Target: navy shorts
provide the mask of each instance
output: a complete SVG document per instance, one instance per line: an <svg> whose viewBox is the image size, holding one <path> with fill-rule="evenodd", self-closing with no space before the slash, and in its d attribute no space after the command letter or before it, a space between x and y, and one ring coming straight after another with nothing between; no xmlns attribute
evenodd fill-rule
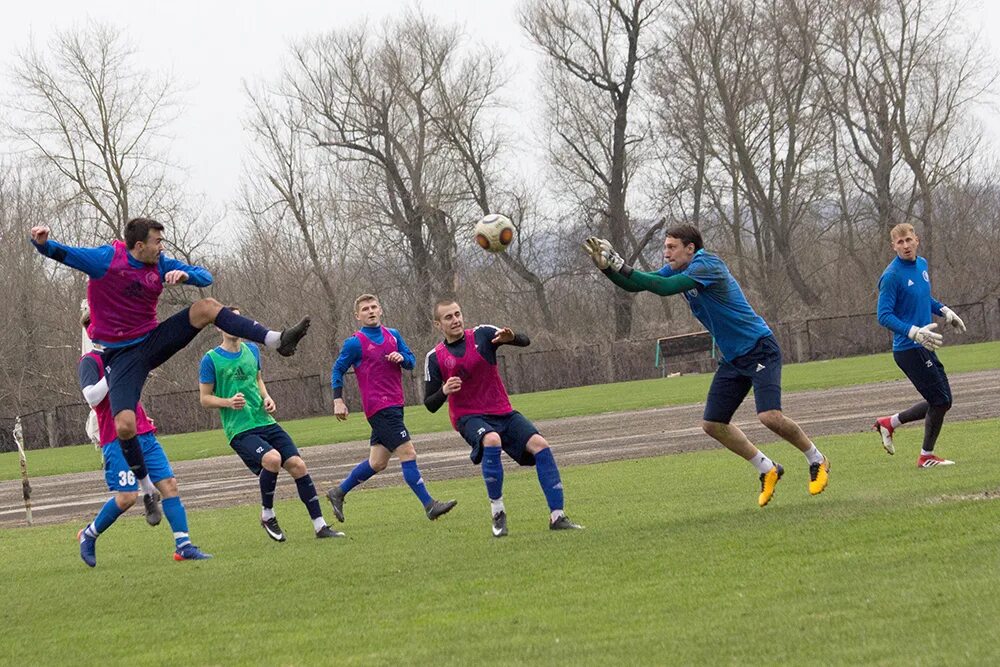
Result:
<svg viewBox="0 0 1000 667"><path fill-rule="evenodd" d="M109 396L112 415L116 415L123 410L135 410L140 398L144 384L150 372L186 346L196 337L200 330L191 325L189 317L189 308L186 308L160 323L141 342L122 348L109 348L104 352L104 356L109 388Z"/></svg>
<svg viewBox="0 0 1000 667"><path fill-rule="evenodd" d="M934 352L929 351L922 347L893 352L893 356L897 365L905 374L923 398L932 406L950 405L952 401L952 395L949 382L943 366Z"/></svg>
<svg viewBox="0 0 1000 667"><path fill-rule="evenodd" d="M469 415L460 418L457 423L457 430L472 448L470 459L477 465L481 462L483 454L482 440L489 432L496 432L501 440L501 447L514 461L523 466L535 466L535 457L527 448L527 444L531 437L539 433L535 425L517 411L502 415Z"/></svg>
<svg viewBox="0 0 1000 667"><path fill-rule="evenodd" d="M272 424L265 426L257 427L238 434L230 441L230 446L240 457L253 474L259 475L262 469L261 461L265 453L273 449L280 453L282 465L291 457L299 456L299 451L288 434L277 424Z"/></svg>
<svg viewBox="0 0 1000 667"><path fill-rule="evenodd" d="M410 437L403 420L404 411L402 406L394 406L380 410L368 418L372 431L370 441L371 446L380 445L392 452L401 445L409 441Z"/></svg>
<svg viewBox="0 0 1000 667"><path fill-rule="evenodd" d="M703 417L705 421L729 423L733 415L752 388L754 392L757 413L773 410L781 410L781 380L782 354L774 336L766 336L758 340L751 351L731 361L721 361L709 390Z"/></svg>

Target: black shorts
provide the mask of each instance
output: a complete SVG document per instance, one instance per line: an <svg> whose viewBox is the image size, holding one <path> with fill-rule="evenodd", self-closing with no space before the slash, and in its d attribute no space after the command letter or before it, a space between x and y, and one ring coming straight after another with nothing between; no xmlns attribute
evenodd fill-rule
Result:
<svg viewBox="0 0 1000 667"><path fill-rule="evenodd" d="M290 458L294 456L299 456L299 451L288 434L277 424L272 424L267 426L257 427L238 434L230 441L230 446L240 457L249 470L256 475L260 474L262 468L261 461L264 455L269 451L273 449L279 452L282 465Z"/></svg>
<svg viewBox="0 0 1000 667"><path fill-rule="evenodd" d="M781 382L782 354L774 336L769 335L759 339L751 351L731 361L721 361L713 379L706 401L703 417L705 421L729 423L733 415L752 388L754 392L757 413L781 409Z"/></svg>
<svg viewBox="0 0 1000 667"><path fill-rule="evenodd" d="M481 462L483 454L482 441L486 434L494 432L500 436L502 449L521 466L535 466L535 457L527 448L527 444L531 437L539 433L535 425L517 411L502 415L469 415L460 418L457 423L457 430L472 448L470 459L477 465Z"/></svg>
<svg viewBox="0 0 1000 667"><path fill-rule="evenodd" d="M191 342L201 330L196 328L190 323L189 308L186 308L157 325L142 341L124 348L108 348L104 353L104 357L109 389L109 397L112 415L116 415L123 410L135 410L141 396L142 390L149 373Z"/></svg>
<svg viewBox="0 0 1000 667"><path fill-rule="evenodd" d="M923 398L932 406L950 405L952 401L952 395L949 382L943 367L936 354L922 347L892 352L897 365L905 374Z"/></svg>
<svg viewBox="0 0 1000 667"><path fill-rule="evenodd" d="M403 420L404 410L402 406L395 406L382 409L369 417L368 421L372 428L370 446L380 445L392 452L401 445L409 441L410 437Z"/></svg>

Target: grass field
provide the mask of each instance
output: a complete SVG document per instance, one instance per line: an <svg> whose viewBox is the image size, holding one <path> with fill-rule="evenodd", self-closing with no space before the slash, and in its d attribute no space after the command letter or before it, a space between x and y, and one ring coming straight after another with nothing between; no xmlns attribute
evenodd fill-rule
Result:
<svg viewBox="0 0 1000 667"><path fill-rule="evenodd" d="M703 402L712 378L711 373L663 379L646 380L515 395L512 399L514 406L535 420ZM783 388L785 392L836 387L899 379L903 377L889 353L869 356L788 365L783 368ZM331 416L281 422L299 447L367 439L370 430L362 414L353 414L348 422L338 422ZM29 468L33 477L92 470L97 459L91 445L35 450L29 453ZM221 430L164 436L161 440L172 461L200 459L232 453ZM943 348L938 354L950 374L978 370L1000 368L1000 341ZM432 415L420 406L407 409L406 422L412 432L417 434L450 430L446 408ZM0 480L18 479L20 473L17 453L0 453ZM192 405L192 410L201 410L200 406Z"/></svg>
<svg viewBox="0 0 1000 667"><path fill-rule="evenodd" d="M887 457L872 434L821 438L817 443L833 460L831 487L821 497L808 496L804 460L787 444L764 447L788 470L770 507L756 508L757 479L748 465L727 452L715 451L563 469L569 514L588 528L575 533L550 533L541 492L531 471L507 469L506 496L512 535L499 541L490 537L482 480L428 481L435 496L459 498L457 510L435 523L428 522L407 488L391 488L352 492L346 508L348 541L317 541L297 500L277 504L289 542L272 543L257 525L254 505L191 513L192 536L216 558L207 562L173 563L168 529L147 527L139 515L123 520L98 540L98 567L91 571L80 562L74 538L78 524L0 530L5 592L0 610L5 636L0 663L13 665L72 664L457 664L999 664L1000 649L993 634L1000 623L996 579L1000 566L998 515L999 420L946 424L938 448L960 462L952 467L918 471L913 464L921 429L902 429L897 436L898 456Z"/></svg>

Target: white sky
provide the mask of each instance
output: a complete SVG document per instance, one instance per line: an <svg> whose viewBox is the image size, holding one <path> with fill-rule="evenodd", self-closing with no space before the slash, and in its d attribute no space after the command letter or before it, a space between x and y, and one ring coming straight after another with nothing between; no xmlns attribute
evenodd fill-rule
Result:
<svg viewBox="0 0 1000 667"><path fill-rule="evenodd" d="M0 27L0 96L10 91L9 69L15 54L33 38L39 46L46 44L54 30L70 28L91 18L110 22L126 31L139 46L144 66L159 71L170 71L186 89L186 110L173 129L176 139L172 152L175 161L188 169L190 192L206 194L208 207L218 210L236 198L245 146L242 122L246 109L241 82L275 78L291 40L368 19L373 24L409 5L403 0L285 0L281 2L210 0L165 2L105 0L25 0L5 5ZM425 13L463 25L469 36L504 48L514 76L505 98L517 100L517 91L531 90L538 59L516 22L516 0L427 0L422 4ZM991 0L973 0L967 17L971 29L982 28L984 42L1000 63L1000 4ZM995 145L1000 145L1000 122L996 106L983 110L983 120ZM526 117L519 127L535 127L538 120ZM519 138L529 144L530 135Z"/></svg>

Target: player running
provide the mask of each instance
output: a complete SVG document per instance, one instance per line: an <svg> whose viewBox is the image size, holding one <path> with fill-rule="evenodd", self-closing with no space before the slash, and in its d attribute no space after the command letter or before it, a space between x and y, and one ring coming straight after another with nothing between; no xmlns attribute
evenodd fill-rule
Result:
<svg viewBox="0 0 1000 667"><path fill-rule="evenodd" d="M138 481L123 456L111 412L103 355L98 348L81 356L78 366L80 386L86 401L97 414L100 446L104 462L105 478L108 488L116 494L108 500L91 523L78 533L81 559L90 567L96 567L96 542L98 537L136 502L139 486ZM162 497L162 510L172 530L175 542L174 561L209 559L211 555L203 552L190 541L186 512L179 496L177 482L165 453L155 436L155 427L145 413L141 403L136 404L137 436L149 475ZM147 514L147 521L154 525L159 522L158 514L153 522ZM89 324L89 315L85 314L83 322L85 327Z"/></svg>
<svg viewBox="0 0 1000 667"><path fill-rule="evenodd" d="M440 501L433 499L427 490L416 462L416 453L403 420L404 404L401 368L412 370L415 364L414 356L397 330L384 327L381 322L382 310L377 296L363 293L355 299L354 314L361 327L353 336L345 340L331 371L331 383L334 395L334 414L338 420L345 421L349 414L343 395L343 376L352 366L355 370L365 415L372 428L369 458L359 463L343 481L327 492L335 515L340 522L344 521L343 505L348 492L387 467L390 458L394 453L400 461L404 480L420 501L428 518L434 520L448 512L458 503L454 500Z"/></svg>
<svg viewBox="0 0 1000 667"><path fill-rule="evenodd" d="M309 317L281 332L269 330L258 323L234 314L212 298L201 299L162 322L157 321L157 304L164 285L188 284L202 288L212 283L212 276L206 269L185 264L163 254L163 224L151 219L134 218L125 225L124 240L95 248L82 248L63 245L49 239L50 229L46 225L31 228L31 240L40 254L88 275L87 296L91 318L87 336L104 349L104 363L108 371L108 393L115 430L124 456L137 479L147 476L137 435L137 405L148 374L187 345L205 327L213 323L221 329L276 349L282 356L291 356L309 327Z"/></svg>
<svg viewBox="0 0 1000 667"><path fill-rule="evenodd" d="M292 439L272 418L278 407L267 391L262 375L259 349L255 344L244 342L238 337L223 331L221 345L206 353L200 362L199 377L200 402L203 407L219 409L223 429L231 447L253 474L258 476L262 503L260 523L269 538L282 543L287 539L279 525L273 507L274 496L279 471L283 467L294 479L299 497L307 509L317 538L345 537L342 532L332 530L326 524L311 476ZM232 312L239 314L239 308L229 307Z"/></svg>
<svg viewBox="0 0 1000 667"><path fill-rule="evenodd" d="M564 513L564 494L558 467L549 445L530 421L513 409L497 367L496 352L500 345L526 346L531 343L525 334L516 334L509 328L481 325L473 329L466 329L459 304L451 299L441 299L434 305L434 325L445 339L425 356L425 408L434 413L447 401L452 425L472 448L470 458L474 464L480 464L491 507L493 537L502 537L508 534L507 519L503 497L503 471L501 449L521 466L535 466L539 483L550 509L549 526L551 530L581 529Z"/></svg>
<svg viewBox="0 0 1000 667"><path fill-rule="evenodd" d="M758 470L761 487L758 502L761 508L770 502L785 469L761 452L730 419L752 388L759 422L804 453L809 465L809 493L820 494L828 484L830 463L795 422L783 414L781 407L781 350L768 325L749 305L740 287L721 258L705 251L700 231L690 225L681 225L667 230L664 245L665 266L656 273L638 271L627 265L607 240L590 237L583 247L598 268L619 287L631 292L648 291L661 296L683 294L694 315L715 339L721 358L707 397L702 424L704 431L727 448L750 462Z"/></svg>
<svg viewBox="0 0 1000 667"><path fill-rule="evenodd" d="M934 448L946 414L952 405L952 394L944 368L934 351L943 344L943 336L935 331L937 324L932 322L932 313L940 316L958 332L965 332L966 327L959 315L932 297L927 260L917 255L919 239L911 224L903 223L895 226L890 232L891 246L898 256L887 266L880 279L877 316L879 324L893 331L893 356L896 363L924 399L905 410L890 416L878 418L872 428L881 434L883 447L890 454L894 454L893 433L901 424L924 419L923 445L916 464L920 469L955 463L934 454Z"/></svg>

